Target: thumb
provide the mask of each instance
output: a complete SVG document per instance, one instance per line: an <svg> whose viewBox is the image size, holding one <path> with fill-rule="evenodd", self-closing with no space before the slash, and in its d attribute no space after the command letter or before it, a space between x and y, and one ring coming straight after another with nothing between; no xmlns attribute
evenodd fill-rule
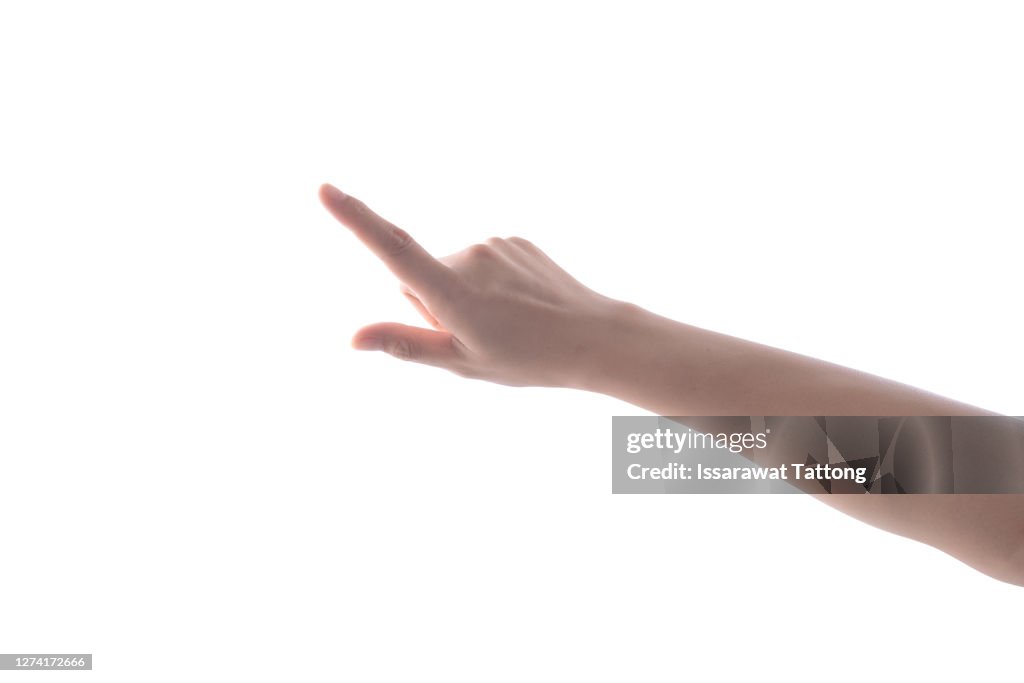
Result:
<svg viewBox="0 0 1024 683"><path fill-rule="evenodd" d="M399 359L447 368L451 368L463 360L462 347L450 332L426 329L398 323L376 323L362 328L352 338L352 347L362 350L382 350Z"/></svg>

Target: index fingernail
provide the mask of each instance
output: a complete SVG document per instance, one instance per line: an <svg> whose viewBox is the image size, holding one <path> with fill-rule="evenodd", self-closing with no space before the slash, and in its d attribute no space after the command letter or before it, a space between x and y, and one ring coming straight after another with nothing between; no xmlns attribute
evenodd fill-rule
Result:
<svg viewBox="0 0 1024 683"><path fill-rule="evenodd" d="M328 199L335 201L339 201L344 200L347 196L345 193L332 185L326 183L322 186L321 190Z"/></svg>
<svg viewBox="0 0 1024 683"><path fill-rule="evenodd" d="M362 338L357 338L352 341L352 345L355 349L362 350L379 350L383 348L383 340L372 337L360 337Z"/></svg>

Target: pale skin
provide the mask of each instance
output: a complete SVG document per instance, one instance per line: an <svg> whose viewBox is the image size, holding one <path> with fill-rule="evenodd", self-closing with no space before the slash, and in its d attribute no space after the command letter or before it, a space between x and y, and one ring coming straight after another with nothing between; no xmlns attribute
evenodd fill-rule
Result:
<svg viewBox="0 0 1024 683"><path fill-rule="evenodd" d="M430 326L425 328L383 321L358 329L351 342L356 349L380 350L404 360L436 366L463 376L513 386L565 387L603 393L661 415L711 416L754 415L990 415L994 413L897 382L827 362L671 320L631 304L603 296L574 279L534 244L520 237L492 238L440 259L432 256L407 233L370 210L365 203L327 184L320 188L320 199L332 215L354 233L398 278L401 290ZM928 544L997 579L1024 587L1024 494L814 495L820 500L873 526Z"/></svg>

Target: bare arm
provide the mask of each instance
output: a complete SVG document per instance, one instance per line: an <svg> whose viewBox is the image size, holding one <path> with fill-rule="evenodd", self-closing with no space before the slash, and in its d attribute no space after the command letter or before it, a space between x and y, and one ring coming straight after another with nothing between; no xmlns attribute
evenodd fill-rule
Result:
<svg viewBox="0 0 1024 683"><path fill-rule="evenodd" d="M661 415L986 415L993 413L899 383L820 360L677 322L595 292L570 276L533 244L520 238L492 239L436 260L406 233L371 211L363 202L324 185L319 196L330 212L358 236L398 276L404 293L430 325L428 329L393 323L377 323L360 329L353 338L355 348L383 350L399 358L445 368L460 375L510 385L567 387L605 393ZM869 524L932 545L995 578L1024 586L1024 494L924 495L816 495L818 499Z"/></svg>
<svg viewBox="0 0 1024 683"><path fill-rule="evenodd" d="M991 415L995 414L897 382L827 362L676 322L626 304L616 318L622 324L600 354L616 360L604 364L604 370L586 378L582 388L609 394L662 415ZM812 494L820 501L873 526L932 545L991 576L1018 585L1024 585L1024 494L833 495Z"/></svg>

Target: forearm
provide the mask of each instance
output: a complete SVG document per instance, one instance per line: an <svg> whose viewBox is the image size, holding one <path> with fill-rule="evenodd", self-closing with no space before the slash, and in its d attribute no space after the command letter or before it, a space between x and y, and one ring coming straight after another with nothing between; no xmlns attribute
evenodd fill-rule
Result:
<svg viewBox="0 0 1024 683"><path fill-rule="evenodd" d="M838 365L673 321L632 305L612 302L606 330L598 343L588 350L590 370L581 373L578 388L605 393L664 416L709 416L976 415L995 414L920 389ZM818 500L873 526L932 545L981 571L1006 582L1024 585L1024 495L1004 494L909 495L841 495L813 494ZM687 426L716 432L718 423L698 420Z"/></svg>
<svg viewBox="0 0 1024 683"><path fill-rule="evenodd" d="M679 415L989 415L993 413L893 381L821 360L674 321L630 304L612 301L607 331L591 350L590 371L581 374L580 388L607 394L664 416Z"/></svg>

